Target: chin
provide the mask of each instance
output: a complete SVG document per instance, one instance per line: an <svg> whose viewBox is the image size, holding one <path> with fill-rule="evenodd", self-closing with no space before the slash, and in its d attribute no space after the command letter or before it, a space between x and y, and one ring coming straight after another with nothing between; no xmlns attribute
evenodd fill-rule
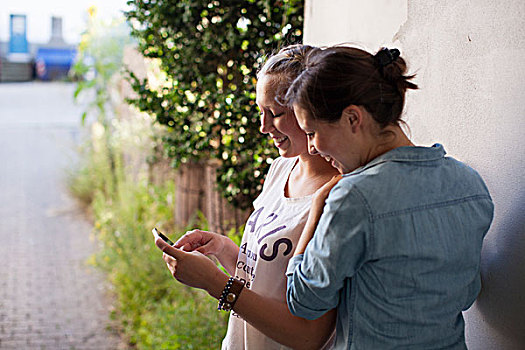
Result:
<svg viewBox="0 0 525 350"><path fill-rule="evenodd" d="M278 151L281 157L288 158L294 157L298 155L296 152L294 152L288 149L284 149L278 148Z"/></svg>
<svg viewBox="0 0 525 350"><path fill-rule="evenodd" d="M280 156L284 158L290 158L298 156L298 154L294 154L287 152L279 152Z"/></svg>
<svg viewBox="0 0 525 350"><path fill-rule="evenodd" d="M351 170L346 167L338 162L335 162L331 164L335 169L337 169L340 174L343 174L351 172Z"/></svg>

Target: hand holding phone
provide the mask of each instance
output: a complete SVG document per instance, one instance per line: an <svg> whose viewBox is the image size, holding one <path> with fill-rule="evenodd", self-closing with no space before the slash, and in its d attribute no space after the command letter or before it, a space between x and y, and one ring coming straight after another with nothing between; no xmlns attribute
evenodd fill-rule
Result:
<svg viewBox="0 0 525 350"><path fill-rule="evenodd" d="M155 228L151 230L155 238L155 245L164 253L163 258L167 265L172 275L180 282L188 286L205 290L209 293L212 287L211 283L218 275L217 270L222 276L221 285L225 284L228 277L217 267L215 262L201 253L196 251L190 252L185 252L184 250L174 247L173 243L170 239Z"/></svg>
<svg viewBox="0 0 525 350"><path fill-rule="evenodd" d="M166 236L161 232L155 228L152 229L153 234L158 236L162 239L167 243L172 246L175 244Z"/></svg>

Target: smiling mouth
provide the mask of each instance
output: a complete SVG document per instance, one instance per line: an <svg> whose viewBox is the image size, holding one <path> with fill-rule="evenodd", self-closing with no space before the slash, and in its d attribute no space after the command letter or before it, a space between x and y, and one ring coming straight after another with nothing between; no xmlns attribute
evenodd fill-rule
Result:
<svg viewBox="0 0 525 350"><path fill-rule="evenodd" d="M289 138L285 136L281 137L278 137L280 138L274 137L273 136L274 143L278 145L279 144L281 144Z"/></svg>
<svg viewBox="0 0 525 350"><path fill-rule="evenodd" d="M340 166L339 168L339 163L333 158L327 155L321 155L322 158L329 163L335 168L341 171Z"/></svg>
<svg viewBox="0 0 525 350"><path fill-rule="evenodd" d="M326 155L321 155L321 156L325 161L330 162L333 160L330 156Z"/></svg>

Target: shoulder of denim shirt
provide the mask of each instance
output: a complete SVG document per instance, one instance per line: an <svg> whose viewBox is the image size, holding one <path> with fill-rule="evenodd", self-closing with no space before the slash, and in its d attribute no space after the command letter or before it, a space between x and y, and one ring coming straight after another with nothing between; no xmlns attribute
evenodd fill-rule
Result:
<svg viewBox="0 0 525 350"><path fill-rule="evenodd" d="M445 151L439 143L431 147L401 147L381 155L364 166L344 175L334 189L334 200L336 192L342 190L338 195L341 196L345 193L355 192L364 202L368 203L369 207L373 213L377 214L393 210L388 201L383 201L386 193L396 198L405 198L407 189L417 189L408 182L415 181L422 187L429 186L441 182L455 184L453 193L449 191L441 192L442 196L433 197L432 201L444 201L451 198L473 198L477 196L481 196L491 200L488 188L479 174L466 164L449 156L445 156ZM409 169L414 167L421 168L421 177L416 177L409 176ZM404 186L400 187L399 179L405 179Z"/></svg>
<svg viewBox="0 0 525 350"><path fill-rule="evenodd" d="M369 206L361 189L366 189L369 185L370 178L367 173L363 174L359 173L352 176L343 177L332 189L326 201L326 211L334 210L337 211L343 206L344 207L359 205L358 203L364 204L364 208L368 211Z"/></svg>
<svg viewBox="0 0 525 350"><path fill-rule="evenodd" d="M382 186L387 185L382 182L390 182L395 176L394 174L400 169L396 166L401 163L410 163L416 166L434 163L450 157L445 157L446 153L443 146L439 142L430 147L416 146L409 146L399 147L389 151L377 157L368 163L347 174L343 174L342 178L332 190L330 194L330 199L334 200L337 192L341 191L347 193L353 189L357 192L366 191L380 182ZM344 196L341 192L338 196Z"/></svg>
<svg viewBox="0 0 525 350"><path fill-rule="evenodd" d="M393 149L377 157L366 164L356 169L349 173L342 175L343 179L350 177L363 172L375 166L389 162L425 162L439 160L444 158L446 154L444 147L440 143L436 143L430 147L420 146L404 146Z"/></svg>

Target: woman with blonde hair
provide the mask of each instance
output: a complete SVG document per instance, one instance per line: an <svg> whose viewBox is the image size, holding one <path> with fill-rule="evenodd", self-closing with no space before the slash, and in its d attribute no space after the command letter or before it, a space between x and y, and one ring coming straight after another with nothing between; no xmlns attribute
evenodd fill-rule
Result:
<svg viewBox="0 0 525 350"><path fill-rule="evenodd" d="M285 48L268 59L258 74L257 91L257 104L261 112L261 132L270 136L281 154L272 164L266 178L262 193L254 202L254 210L246 224L240 248L227 237L214 233L198 230L187 233L172 246L156 236L156 244L164 253L164 259L174 277L181 282L190 286L206 290L211 296L218 299L220 310L232 311L222 349L316 349L330 347L329 339L335 328L335 310L327 313L314 322L292 315L286 305L286 286L285 269L294 251L307 218L313 194L338 172L320 156L309 154L306 136L297 123L293 110L281 103L290 85L302 71L306 55L319 49L308 46L298 45ZM214 255L229 274L223 273L206 255Z"/></svg>

